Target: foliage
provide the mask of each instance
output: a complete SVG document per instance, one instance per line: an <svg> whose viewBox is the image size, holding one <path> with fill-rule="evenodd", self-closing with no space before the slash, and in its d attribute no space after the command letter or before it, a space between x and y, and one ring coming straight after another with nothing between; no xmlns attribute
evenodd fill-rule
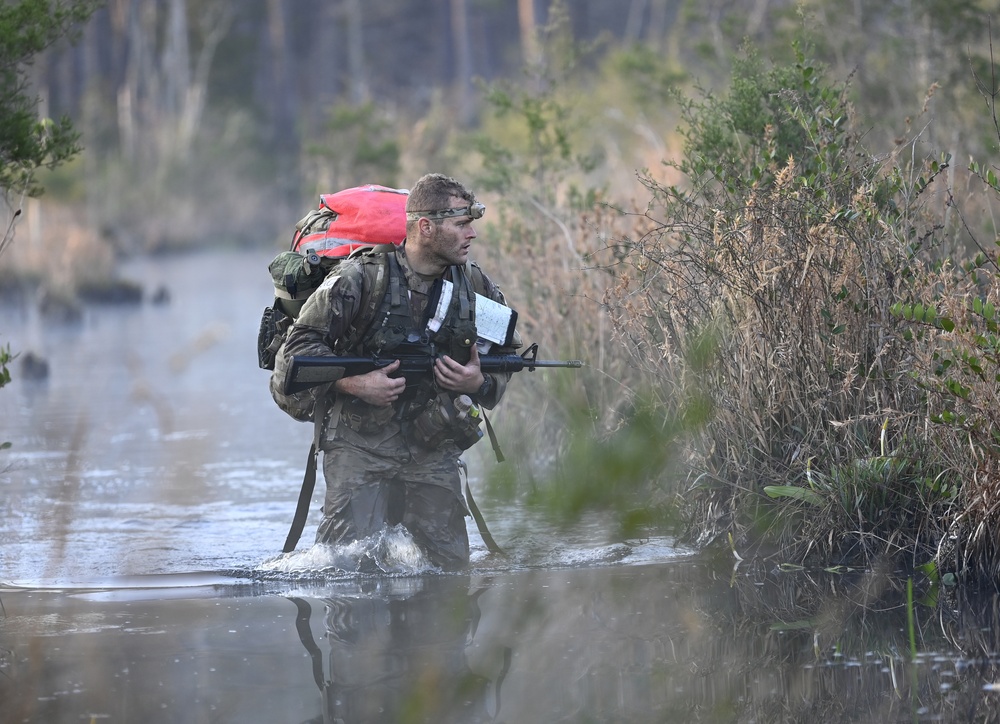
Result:
<svg viewBox="0 0 1000 724"><path fill-rule="evenodd" d="M584 88L581 66L590 58L594 47L573 43L563 5L556 3L544 32L546 55L538 65L525 68L526 83L497 82L484 89L490 115L483 119L481 131L463 139L479 163L468 175L488 205L487 226L476 249L476 259L501 283L508 301L520 312L518 330L525 341L538 342L545 355L584 359L585 369L520 376L509 388L502 407L503 420L517 420L517 425L498 425L508 463L490 477L491 490L508 498L521 493L560 523L568 523L593 510L612 513L623 531L632 532L655 519L662 523L670 496L659 494L656 508L647 505L654 480L646 473L659 469L669 450L658 443L671 432L632 388L626 357L610 338L610 321L602 305L610 276L592 268L591 254L623 219L601 202L607 192L601 181L607 158L587 140L597 138L609 89L620 90L631 61L616 55L617 68L606 67L610 77L599 90ZM646 54L635 53L631 59L645 63L647 77L665 77ZM644 450L644 456L634 458L624 451Z"/></svg>
<svg viewBox="0 0 1000 724"><path fill-rule="evenodd" d="M22 192L34 196L41 194L43 188L34 181L34 172L40 168L54 168L80 151L79 136L68 117L55 120L37 118L37 99L29 95L29 86L25 70L35 56L59 39L70 34L96 10L97 3L92 0L74 0L69 2L46 0L20 0L0 5L0 125L4 130L0 142L0 190Z"/></svg>
<svg viewBox="0 0 1000 724"><path fill-rule="evenodd" d="M939 484L942 461L925 453L922 427L924 395L908 373L906 352L893 335L899 321L889 311L898 286L918 279L918 199L937 171L929 169L912 182L871 157L852 126L847 87L831 83L800 47L792 65L765 69L749 47L727 95L706 94L684 105L686 152L676 166L686 180L685 186L645 181L653 197L647 212L635 219L637 235L620 239L607 251L617 282L610 300L617 335L646 373L667 417L677 417L693 389L711 391L714 414L701 433L687 436L686 462L693 482L684 500L690 538L704 544L727 532L740 545L777 545L786 555L868 560L907 549L927 556L940 532L932 521L951 501L950 489ZM709 330L715 346L699 353Z"/></svg>
<svg viewBox="0 0 1000 724"><path fill-rule="evenodd" d="M776 64L786 64L793 41L806 38L814 47L813 56L828 65L834 78L852 75L859 126L868 129L867 137L872 147L887 147L904 134L905 118L912 117L914 99L935 97L935 122L922 130L924 140L950 150L957 158L987 150L972 128L978 111L968 69L986 67L989 14L993 8L981 0L915 0L905 3L851 3L822 0L770 0L764 13L761 6L740 0L709 4L689 0L673 34L682 62L703 74L714 70L714 77L723 82L730 67L732 51L748 39ZM971 132L956 139L956 126Z"/></svg>
<svg viewBox="0 0 1000 724"><path fill-rule="evenodd" d="M0 4L0 129L0 194L36 196L42 194L42 186L36 182L35 173L41 168L53 169L80 152L79 137L67 116L57 121L37 117L37 99L30 96L26 70L36 56L59 39L69 35L97 9L97 3L92 0L73 0L68 2L47 0L20 0ZM11 381L8 365L13 359L9 346L0 348L0 389ZM13 240L13 224L20 212L19 208L12 215L11 222L0 240L0 255ZM0 450L9 447L10 443L0 441Z"/></svg>
<svg viewBox="0 0 1000 724"><path fill-rule="evenodd" d="M369 183L396 187L400 171L400 146L393 123L373 102L357 105L339 104L331 109L324 137L309 146L309 164L318 161L317 167L305 176L317 183L322 192Z"/></svg>
<svg viewBox="0 0 1000 724"><path fill-rule="evenodd" d="M941 555L951 569L972 572L987 580L996 574L1000 551L994 532L1000 521L1000 330L1000 300L997 289L1000 284L1000 239L994 229L991 243L982 243L964 218L963 204L953 200L952 208L963 217L963 226L978 251L971 259L944 258L924 273L921 286L895 303L890 311L905 325L903 336L913 357L913 377L928 398L928 419L933 427L935 443L962 485L951 488L959 503L958 512L950 522L948 540L941 546ZM1000 197L1000 180L993 169L973 160L968 169L982 183L985 192ZM995 113L996 92L988 92L988 99Z"/></svg>

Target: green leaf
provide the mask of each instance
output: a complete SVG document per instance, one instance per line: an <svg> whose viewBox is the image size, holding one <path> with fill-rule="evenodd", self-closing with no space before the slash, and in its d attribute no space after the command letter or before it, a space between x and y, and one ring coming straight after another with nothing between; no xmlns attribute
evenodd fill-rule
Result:
<svg viewBox="0 0 1000 724"><path fill-rule="evenodd" d="M801 566L797 563L778 563L778 570L783 571L787 573L794 573L798 571L803 571L807 568L805 566Z"/></svg>
<svg viewBox="0 0 1000 724"><path fill-rule="evenodd" d="M816 626L815 620L809 619L791 622L779 622L775 623L770 626L770 631L786 631L810 629Z"/></svg>
<svg viewBox="0 0 1000 724"><path fill-rule="evenodd" d="M786 497L803 501L815 505L819 506L823 505L824 501L823 497L814 491L803 487L787 485L780 486L765 486L763 490L770 497L774 499Z"/></svg>

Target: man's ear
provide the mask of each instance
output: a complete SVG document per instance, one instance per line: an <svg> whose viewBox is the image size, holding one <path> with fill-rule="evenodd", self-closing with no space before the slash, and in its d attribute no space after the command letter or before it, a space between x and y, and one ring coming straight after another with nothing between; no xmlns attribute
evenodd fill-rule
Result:
<svg viewBox="0 0 1000 724"><path fill-rule="evenodd" d="M418 221L418 228L421 234L421 235L429 237L433 235L434 229L434 222L426 217L421 217Z"/></svg>

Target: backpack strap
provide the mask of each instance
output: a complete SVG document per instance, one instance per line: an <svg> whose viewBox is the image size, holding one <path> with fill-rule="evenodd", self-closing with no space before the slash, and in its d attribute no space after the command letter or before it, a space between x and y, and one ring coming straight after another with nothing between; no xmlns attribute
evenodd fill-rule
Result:
<svg viewBox="0 0 1000 724"><path fill-rule="evenodd" d="M294 550L303 530L308 514L317 474L319 445L322 428L322 423L328 409L329 399L326 395L322 395L316 401L314 409L314 437L308 455L307 463L292 523L283 548L283 553L288 553ZM336 403L335 408L338 414L340 405Z"/></svg>
<svg viewBox="0 0 1000 724"><path fill-rule="evenodd" d="M393 295L400 295L400 276L394 272L395 266L388 258L394 253L396 246L392 244L380 244L360 248L351 253L350 257L378 257L378 262L367 259L362 261L364 276L358 313L352 321L345 342L345 350L350 350L357 346L366 336L375 319L375 314L381 304L382 300L391 285Z"/></svg>
<svg viewBox="0 0 1000 724"><path fill-rule="evenodd" d="M317 476L319 449L325 421L329 419L329 425L334 427L338 424L344 398L335 396L332 406L329 395L322 395L316 401L313 413L314 437L308 454L307 463L292 523L283 548L285 554L295 549L305 525ZM395 245L387 244L361 248L351 254L372 253L381 255L381 264L364 262L365 280L362 284L361 305L348 333L347 349L351 349L364 337L374 320L374 314L386 292L391 274L389 270L388 255ZM368 270L370 266L374 267L372 277L369 281Z"/></svg>

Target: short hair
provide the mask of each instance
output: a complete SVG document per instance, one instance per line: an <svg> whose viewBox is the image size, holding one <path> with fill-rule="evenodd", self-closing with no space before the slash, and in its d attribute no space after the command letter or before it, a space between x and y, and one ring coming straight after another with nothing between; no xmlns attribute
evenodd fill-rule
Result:
<svg viewBox="0 0 1000 724"><path fill-rule="evenodd" d="M440 173L431 173L425 175L418 180L410 190L406 205L406 213L425 212L444 210L451 207L450 197L459 197L470 205L476 203L476 196L456 179Z"/></svg>

